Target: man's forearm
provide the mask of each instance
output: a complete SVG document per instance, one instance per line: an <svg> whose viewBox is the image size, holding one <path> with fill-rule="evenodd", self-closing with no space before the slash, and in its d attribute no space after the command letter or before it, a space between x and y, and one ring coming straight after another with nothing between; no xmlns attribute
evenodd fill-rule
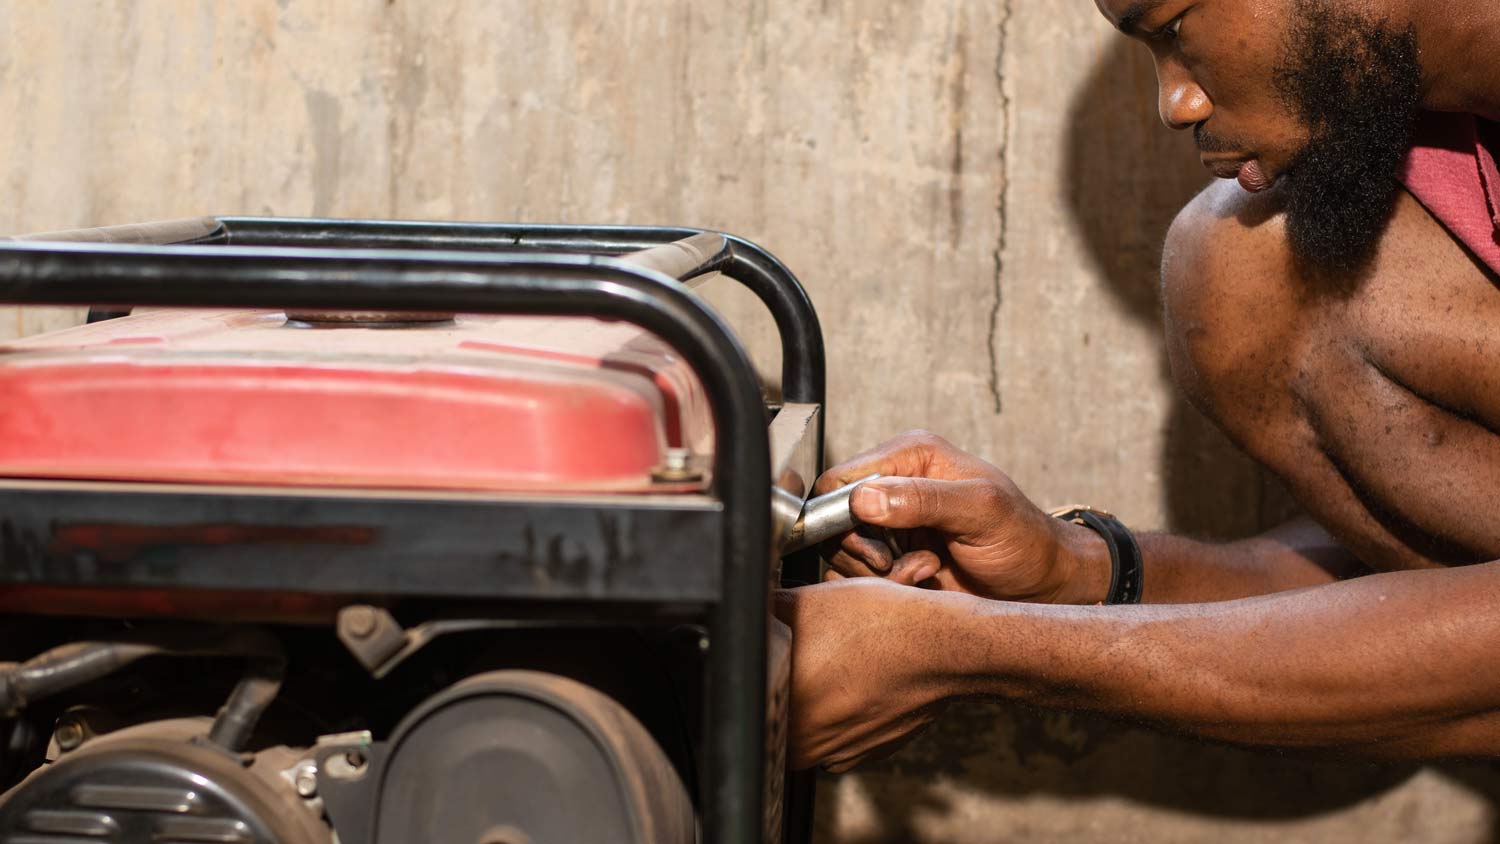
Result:
<svg viewBox="0 0 1500 844"><path fill-rule="evenodd" d="M1364 572L1359 562L1310 519L1300 519L1253 538L1230 543L1212 543L1166 534L1138 534L1144 564L1144 602L1154 604L1224 601L1331 583ZM1101 540L1082 552L1089 558L1081 565L1090 570L1080 578L1085 585L1076 603L1092 603L1102 599L1108 588L1109 557Z"/></svg>
<svg viewBox="0 0 1500 844"><path fill-rule="evenodd" d="M943 595L938 624L954 638L943 647L952 693L995 695L1051 706L1095 711L1152 723L1191 734L1248 744L1345 747L1372 756L1428 757L1500 755L1500 672L1495 671L1500 635L1500 562L1465 569L1384 574L1311 589L1226 603L1155 607L1087 608L983 602Z"/></svg>

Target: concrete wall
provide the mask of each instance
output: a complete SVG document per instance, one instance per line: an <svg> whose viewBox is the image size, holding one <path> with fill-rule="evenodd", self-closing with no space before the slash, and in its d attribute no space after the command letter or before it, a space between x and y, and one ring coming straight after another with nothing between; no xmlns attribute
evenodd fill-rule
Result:
<svg viewBox="0 0 1500 844"><path fill-rule="evenodd" d="M1156 123L1150 58L1115 37L1087 0L803 0L506 0L466 3L390 0L191 2L171 0L0 1L0 232L34 231L213 213L682 224L721 228L764 243L803 277L821 311L830 348L830 453L836 459L910 426L930 427L1000 463L1043 505L1079 500L1109 507L1131 524L1233 536L1272 521L1282 505L1257 472L1176 399L1165 376L1155 294L1158 241L1175 211L1205 180L1185 140ZM1159 841L1489 841L1499 836L1494 807L1500 780L1483 769L1333 766L1207 747L1077 717L966 704L895 760L825 784L819 825L824 842ZM773 373L772 328L744 296L713 294ZM77 313L5 312L0 337L74 320Z"/></svg>

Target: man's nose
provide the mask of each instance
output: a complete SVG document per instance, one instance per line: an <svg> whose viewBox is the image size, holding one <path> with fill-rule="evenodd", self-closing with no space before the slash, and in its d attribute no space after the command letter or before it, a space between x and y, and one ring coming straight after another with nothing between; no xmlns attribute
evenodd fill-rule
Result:
<svg viewBox="0 0 1500 844"><path fill-rule="evenodd" d="M1212 105L1205 91L1185 75L1163 73L1159 83L1159 111L1162 122L1171 129L1185 129L1205 121L1212 113Z"/></svg>

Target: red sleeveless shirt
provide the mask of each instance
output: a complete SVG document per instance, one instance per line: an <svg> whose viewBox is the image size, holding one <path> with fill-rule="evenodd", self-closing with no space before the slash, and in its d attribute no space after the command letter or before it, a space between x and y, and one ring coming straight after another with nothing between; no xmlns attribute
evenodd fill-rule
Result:
<svg viewBox="0 0 1500 844"><path fill-rule="evenodd" d="M1400 178L1410 193L1483 264L1493 273L1500 274L1500 170L1496 159L1500 152L1500 126L1465 114L1425 113L1420 120Z"/></svg>

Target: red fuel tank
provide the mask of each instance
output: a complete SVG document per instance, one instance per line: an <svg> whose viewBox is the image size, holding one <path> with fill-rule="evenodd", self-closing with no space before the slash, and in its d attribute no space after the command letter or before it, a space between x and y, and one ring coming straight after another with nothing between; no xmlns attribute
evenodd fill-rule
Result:
<svg viewBox="0 0 1500 844"><path fill-rule="evenodd" d="M580 318L466 316L435 322L372 326L303 323L278 312L159 309L8 343L0 347L0 477L370 488L628 493L700 488L703 481L665 485L653 479L673 448L704 455L713 449L712 423L698 379L668 346L630 325Z"/></svg>

